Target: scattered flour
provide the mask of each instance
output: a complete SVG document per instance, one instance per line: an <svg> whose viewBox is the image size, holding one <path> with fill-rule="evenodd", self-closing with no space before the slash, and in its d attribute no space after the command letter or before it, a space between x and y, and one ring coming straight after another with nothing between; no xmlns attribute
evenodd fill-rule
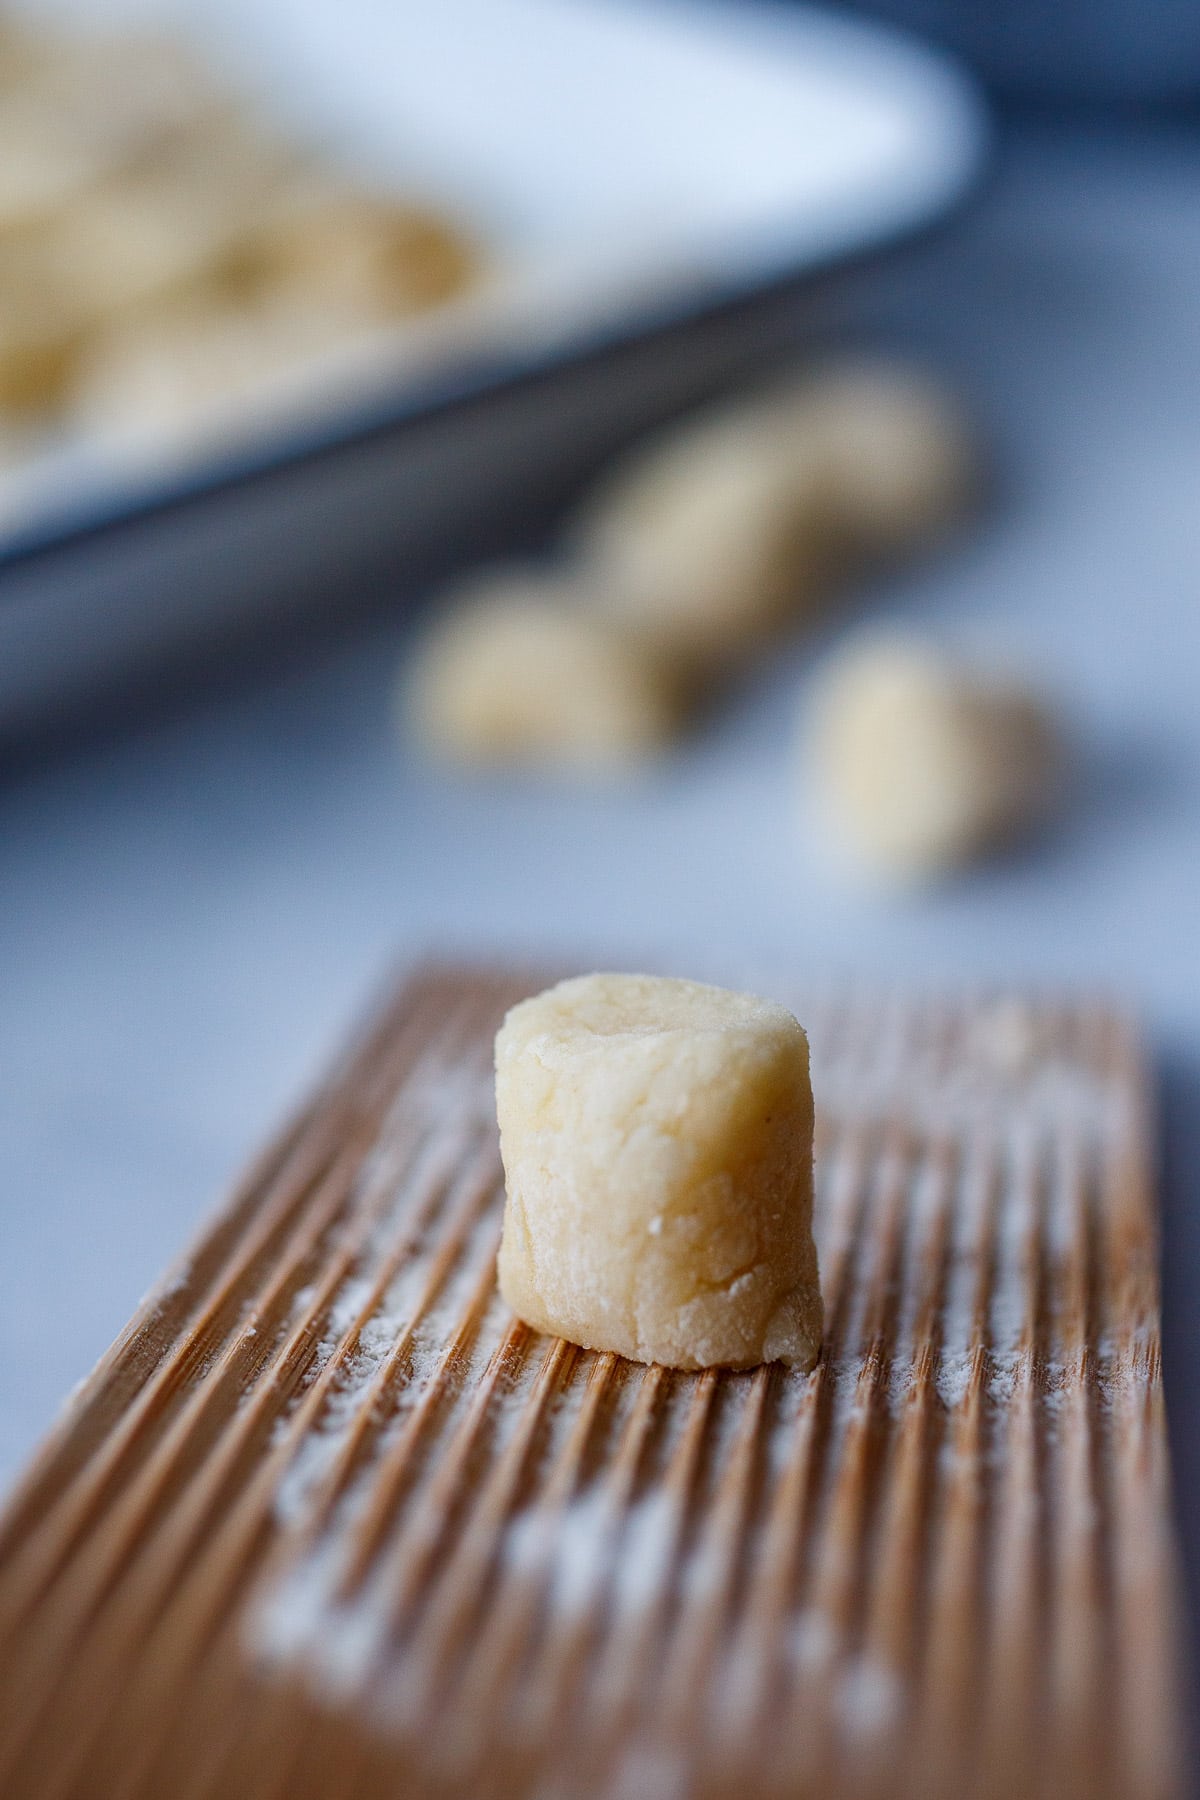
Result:
<svg viewBox="0 0 1200 1800"><path fill-rule="evenodd" d="M859 1738L876 1736L891 1728L898 1719L902 1701L902 1687L895 1674L879 1662L857 1657L843 1673L837 1685L835 1706L839 1719L848 1735Z"/></svg>

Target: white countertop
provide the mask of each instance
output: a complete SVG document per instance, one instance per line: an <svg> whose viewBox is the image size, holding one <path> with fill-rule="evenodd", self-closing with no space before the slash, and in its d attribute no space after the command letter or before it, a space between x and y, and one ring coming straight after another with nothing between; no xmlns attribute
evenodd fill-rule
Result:
<svg viewBox="0 0 1200 1800"><path fill-rule="evenodd" d="M388 711L400 631L358 640L317 667L203 706L126 742L12 779L0 796L0 1483L14 1475L66 1392L116 1333L155 1274L196 1229L240 1165L314 1075L385 967L429 948L621 962L647 956L679 969L745 980L776 965L920 982L983 978L1105 987L1140 1008L1166 1057L1182 1131L1200 1090L1200 989L1194 958L1200 824L1200 141L1042 137L1021 141L975 215L945 239L844 290L840 313L868 340L921 349L973 392L1000 448L1003 480L990 520L958 549L869 596L868 610L942 622L963 640L1011 645L1062 694L1077 728L1084 772L1064 824L1026 853L929 897L892 903L854 891L820 868L797 823L789 743L796 690L812 655L801 645L677 758L629 791L462 784L422 768L398 746ZM1199 1359L1195 1325L1173 1299L1180 1265L1200 1280L1200 1230L1179 1197L1197 1173L1186 1146L1168 1198L1168 1352ZM1187 1442L1176 1453L1184 1480L1196 1471Z"/></svg>

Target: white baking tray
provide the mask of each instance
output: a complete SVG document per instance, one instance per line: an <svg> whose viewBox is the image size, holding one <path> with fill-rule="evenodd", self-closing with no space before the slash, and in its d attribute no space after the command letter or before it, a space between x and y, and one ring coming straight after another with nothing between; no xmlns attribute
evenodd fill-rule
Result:
<svg viewBox="0 0 1200 1800"><path fill-rule="evenodd" d="M645 0L437 0L105 0L103 18L169 19L195 35L262 104L379 182L444 205L487 247L490 273L478 289L334 372L320 369L269 407L225 418L219 436L97 439L59 444L0 488L0 739L70 719L89 694L128 695L173 661L272 620L406 582L433 545L462 534L464 553L500 539L505 519L562 490L622 434L688 398L744 356L757 300L932 224L967 191L980 165L987 131L971 84L941 56L884 30L800 6ZM37 9L95 16L99 0Z"/></svg>

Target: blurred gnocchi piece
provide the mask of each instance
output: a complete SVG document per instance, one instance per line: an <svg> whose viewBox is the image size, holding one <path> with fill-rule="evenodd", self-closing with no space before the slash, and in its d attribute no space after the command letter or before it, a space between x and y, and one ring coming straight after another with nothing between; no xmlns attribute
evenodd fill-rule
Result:
<svg viewBox="0 0 1200 1800"><path fill-rule="evenodd" d="M213 279L168 289L165 299L123 312L89 335L76 359L72 382L72 417L94 435L198 434L232 425L249 407L291 400L307 382L351 368L356 355L395 319L446 298L465 280L469 252L435 216L360 197L321 181L281 194L260 220L213 261Z"/></svg>
<svg viewBox="0 0 1200 1800"><path fill-rule="evenodd" d="M729 408L671 430L618 464L583 503L572 533L573 546L587 568L598 607L620 624L635 630L688 673L709 681L737 669L792 617L816 603L824 577L826 505L818 462L797 453L781 454L775 407L764 404Z"/></svg>
<svg viewBox="0 0 1200 1800"><path fill-rule="evenodd" d="M656 658L581 604L579 592L569 581L537 572L513 570L482 575L454 594L406 669L399 699L404 724L425 750L441 760L466 766L503 766L596 773L619 770L669 745L679 728L680 695Z"/></svg>
<svg viewBox="0 0 1200 1800"><path fill-rule="evenodd" d="M753 401L721 408L669 430L619 463L582 505L572 535L573 546L592 572L592 588L607 614L640 630L679 664L711 680L752 657L779 629L828 605L848 565L907 551L950 525L967 505L974 483L976 458L964 417L936 385L910 369L866 361L841 364L781 384Z"/></svg>
<svg viewBox="0 0 1200 1800"><path fill-rule="evenodd" d="M285 405L324 370L339 369L352 358L361 339L362 323L332 310L277 303L231 307L218 297L200 295L158 308L129 323L96 335L80 353L72 377L72 415L95 439L202 441L207 434L228 435L247 414L259 423L272 407Z"/></svg>
<svg viewBox="0 0 1200 1800"><path fill-rule="evenodd" d="M268 192L285 178L283 156L261 157L249 138L226 124L183 135L145 170L120 175L89 190L87 201L21 232L0 233L0 409L27 419L71 411L97 345L110 333L137 335L158 307L209 295L224 258L255 226L256 213Z"/></svg>
<svg viewBox="0 0 1200 1800"><path fill-rule="evenodd" d="M585 498L568 530L573 576L483 581L432 637L414 672L409 701L427 750L456 760L583 761L605 754L646 755L668 743L680 721L680 696L695 699L742 669L786 627L814 616L857 561L906 551L951 523L972 494L976 459L965 421L940 388L910 370L864 361L833 365L667 429L617 462ZM1001 702L899 654L839 682L829 707L830 779L851 829L881 864L916 872L960 859L1018 822L1032 793L1011 747L1039 735L1031 713L1023 736L1015 696ZM578 710L563 699L577 689L587 700ZM901 760L887 767L893 737Z"/></svg>
<svg viewBox="0 0 1200 1800"><path fill-rule="evenodd" d="M949 872L1026 831L1046 814L1061 790L1064 760L1060 731L1046 706L1031 690L1008 679L967 667L916 638L867 636L852 642L828 664L806 705L802 721L802 752L817 798L834 834L864 868L888 883L919 884Z"/></svg>
<svg viewBox="0 0 1200 1800"><path fill-rule="evenodd" d="M0 41L0 230L34 225L80 199L90 187L164 150L180 133L230 110L227 102L216 96L198 61L175 38L129 33L62 39L26 33Z"/></svg>
<svg viewBox="0 0 1200 1800"><path fill-rule="evenodd" d="M437 305L462 289L476 271L476 257L459 234L434 212L349 188L324 176L311 174L280 197L280 203L266 211L226 268L229 281L236 289L280 303L363 321L385 322Z"/></svg>
<svg viewBox="0 0 1200 1800"><path fill-rule="evenodd" d="M23 249L38 281L76 309L82 327L97 328L117 316L220 278L241 247L257 235L259 219L296 175L299 161L291 151L262 139L252 127L222 122L183 135L144 167L125 172L90 192L88 200Z"/></svg>
<svg viewBox="0 0 1200 1800"><path fill-rule="evenodd" d="M451 222L434 211L375 193L274 130L225 90L179 40L135 32L55 33L31 26L0 25L0 423L37 427L142 431L158 417L183 430L192 407L200 429L271 387L329 363L335 352L448 300L474 279L480 262L475 250Z"/></svg>
<svg viewBox="0 0 1200 1800"><path fill-rule="evenodd" d="M0 417L6 427L36 427L63 410L73 387L82 341L80 328L51 303L40 307L34 295L15 283L6 287L0 271Z"/></svg>
<svg viewBox="0 0 1200 1800"><path fill-rule="evenodd" d="M816 456L822 466L830 532L852 557L884 558L905 553L937 537L964 515L979 484L978 455L969 426L959 406L939 384L915 369L891 362L864 360L833 365L798 389L792 408L791 426L806 457Z"/></svg>

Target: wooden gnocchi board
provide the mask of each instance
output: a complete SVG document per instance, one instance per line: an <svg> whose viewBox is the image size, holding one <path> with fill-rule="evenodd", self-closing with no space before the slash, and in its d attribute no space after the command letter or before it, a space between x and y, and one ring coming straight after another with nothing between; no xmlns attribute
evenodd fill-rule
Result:
<svg viewBox="0 0 1200 1800"><path fill-rule="evenodd" d="M154 1293L78 1394L0 1524L0 1791L10 1800L373 1800L377 1796L683 1796L1164 1797L1182 1793L1176 1579L1162 1402L1146 1080L1134 1033L1105 1009L996 996L922 1003L844 993L784 994L810 1028L818 1114L816 1226L827 1306L827 1339L816 1372L674 1373L572 1348L514 1323L493 1286L502 1194L491 1094L490 1041L505 1006L540 982L437 968L407 981L251 1173L198 1245Z"/></svg>

